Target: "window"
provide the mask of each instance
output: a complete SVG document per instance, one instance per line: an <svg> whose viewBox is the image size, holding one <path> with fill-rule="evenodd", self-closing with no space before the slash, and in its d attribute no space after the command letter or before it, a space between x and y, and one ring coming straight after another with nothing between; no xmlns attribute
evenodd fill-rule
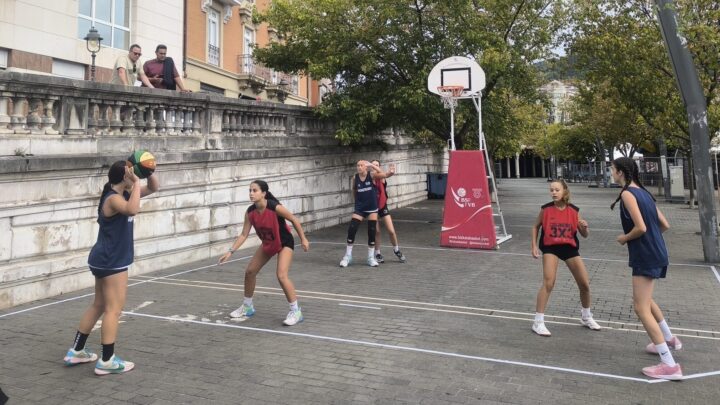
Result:
<svg viewBox="0 0 720 405"><path fill-rule="evenodd" d="M78 38L84 39L92 25L96 28L103 39L101 44L120 49L127 49L130 44L130 0L78 0Z"/></svg>
<svg viewBox="0 0 720 405"><path fill-rule="evenodd" d="M204 83L201 82L200 86L200 90L202 91L223 95L225 94L225 90L219 87L214 86Z"/></svg>
<svg viewBox="0 0 720 405"><path fill-rule="evenodd" d="M85 66L81 64L76 63L57 59L53 59L52 66L52 71L53 75L70 78L73 79L84 80L85 76Z"/></svg>
<svg viewBox="0 0 720 405"><path fill-rule="evenodd" d="M249 28L245 28L244 37L244 51L243 53L247 55L252 55L253 49L255 45L255 31Z"/></svg>
<svg viewBox="0 0 720 405"><path fill-rule="evenodd" d="M207 62L213 65L219 66L220 58L220 52L219 42L220 38L219 25L219 12L213 9L208 9L208 57Z"/></svg>
<svg viewBox="0 0 720 405"><path fill-rule="evenodd" d="M5 69L7 68L8 52L6 49L0 49L0 69Z"/></svg>

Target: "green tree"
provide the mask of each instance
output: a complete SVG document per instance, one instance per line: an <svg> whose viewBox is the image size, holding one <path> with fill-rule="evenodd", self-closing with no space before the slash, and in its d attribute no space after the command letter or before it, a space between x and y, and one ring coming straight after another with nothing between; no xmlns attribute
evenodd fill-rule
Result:
<svg viewBox="0 0 720 405"><path fill-rule="evenodd" d="M690 145L686 114L665 49L653 1L647 0L606 0L601 2L585 1L576 2L573 13L574 29L569 41L571 53L576 57L578 66L586 72L585 78L593 91L611 95L615 103L631 116L635 113L647 126L646 130L666 139L669 147L688 151ZM694 59L705 93L708 111L708 122L710 135L717 133L720 123L720 110L718 106L720 75L720 26L717 22L720 18L720 4L714 0L678 0L677 4L682 30ZM629 137L624 142L632 142Z"/></svg>
<svg viewBox="0 0 720 405"><path fill-rule="evenodd" d="M426 90L427 75L435 64L446 57L457 55L470 57L478 61L486 73L487 85L482 97L483 127L489 145L501 154L518 150L523 131L538 129L526 120L535 118L530 112L537 101L538 75L531 62L548 55L554 36L562 26L566 16L562 2L551 0L497 0L493 1L463 0L275 0L262 19L282 33L283 41L255 51L255 56L269 66L278 70L334 80L336 90L318 107L318 113L338 123L337 137L345 144L355 143L387 127L401 127L422 139L431 134L444 142L449 138L449 113L442 108L439 98ZM456 113L456 144L459 149L477 146L477 114L470 100L460 101Z"/></svg>

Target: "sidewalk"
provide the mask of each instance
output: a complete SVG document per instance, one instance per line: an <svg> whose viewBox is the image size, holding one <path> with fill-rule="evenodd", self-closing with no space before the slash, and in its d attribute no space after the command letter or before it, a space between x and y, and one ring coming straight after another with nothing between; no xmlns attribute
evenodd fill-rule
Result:
<svg viewBox="0 0 720 405"><path fill-rule="evenodd" d="M590 225L590 238L581 241L581 251L590 275L595 319L606 329L596 333L580 326L578 289L563 264L546 312L546 323L554 336L542 339L531 332L536 293L541 281L541 263L530 256L530 229L543 203L550 200L545 179L503 180L499 187L501 204L512 239L495 251L452 250L438 247L443 201L431 200L391 212L407 263L397 263L383 238L386 263L375 269L365 265L365 224L358 233L354 264L345 270L337 267L344 251L347 224L308 234L312 246L308 254L297 248L291 272L306 321L293 327L282 327L288 308L275 276L273 259L259 275L255 297L256 316L243 321L231 320L227 314L242 303L243 272L253 248L237 252L232 263L219 268L210 260L132 278L116 349L119 355L136 363L136 369L124 375L95 377L89 364L66 369L61 360L72 340L81 314L92 299L91 289L0 311L0 388L10 399L8 404L125 403L148 404L217 404L484 403L544 404L549 403L717 403L720 391L720 277L702 259L697 211L683 205L658 203L673 227L666 234L671 263L667 279L658 283L655 296L675 333L682 338L685 347L675 355L689 379L680 383L649 381L639 370L659 360L643 351L648 339L632 309L631 279L626 248L614 242L621 230L618 212L608 209L620 189L589 188L583 184L570 184L572 199ZM89 337L89 348L99 351L99 329Z"/></svg>

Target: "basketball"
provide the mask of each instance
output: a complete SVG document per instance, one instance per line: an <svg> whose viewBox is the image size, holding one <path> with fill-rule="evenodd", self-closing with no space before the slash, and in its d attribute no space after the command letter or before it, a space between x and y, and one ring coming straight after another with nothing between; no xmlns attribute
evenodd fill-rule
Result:
<svg viewBox="0 0 720 405"><path fill-rule="evenodd" d="M128 167L132 167L134 172L138 177L142 179L146 178L151 175L155 171L156 165L155 157L149 152L144 150L137 150L132 153L127 159L128 163Z"/></svg>

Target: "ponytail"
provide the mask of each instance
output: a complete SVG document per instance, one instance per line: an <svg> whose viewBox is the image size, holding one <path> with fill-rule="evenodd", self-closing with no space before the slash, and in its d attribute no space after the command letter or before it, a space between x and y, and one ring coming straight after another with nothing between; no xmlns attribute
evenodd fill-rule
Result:
<svg viewBox="0 0 720 405"><path fill-rule="evenodd" d="M113 163L108 171L108 182L106 182L103 188L100 200L101 202L107 193L111 191L112 185L118 184L124 181L126 169L126 161L117 161Z"/></svg>
<svg viewBox="0 0 720 405"><path fill-rule="evenodd" d="M266 199L274 201L279 204L280 203L278 199L269 191L267 191L266 194Z"/></svg>
<svg viewBox="0 0 720 405"><path fill-rule="evenodd" d="M611 162L617 172L622 172L625 178L625 183L620 193L614 202L613 202L610 207L612 211L617 202L621 200L622 193L628 189L629 185L633 182L648 193L653 200L656 201L654 197L642 184L639 177L639 170L637 165L631 158L625 157L621 157Z"/></svg>

